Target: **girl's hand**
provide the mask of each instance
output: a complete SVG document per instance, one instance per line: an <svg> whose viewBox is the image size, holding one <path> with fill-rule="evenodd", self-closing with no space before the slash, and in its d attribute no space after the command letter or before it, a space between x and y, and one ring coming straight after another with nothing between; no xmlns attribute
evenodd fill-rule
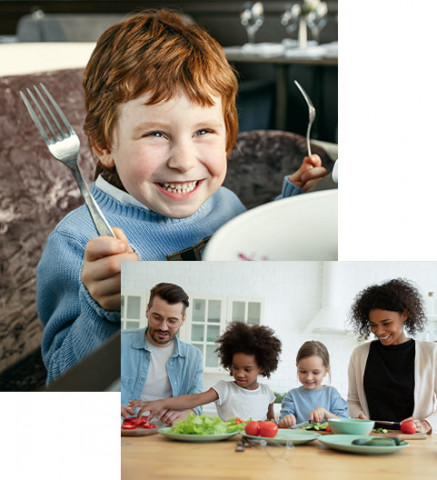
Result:
<svg viewBox="0 0 437 480"><path fill-rule="evenodd" d="M164 400L157 400L155 401L130 401L128 406L134 409L139 408L137 415L139 417L145 412L150 412L148 417L152 418L156 415L160 419L167 411L164 405Z"/></svg>
<svg viewBox="0 0 437 480"><path fill-rule="evenodd" d="M121 229L115 228L113 230L117 238L113 238L108 236L100 236L91 239L86 246L82 271L82 280L90 294L99 305L106 310L120 311L121 299L121 261L137 261L138 257L131 248L126 237Z"/></svg>
<svg viewBox="0 0 437 480"><path fill-rule="evenodd" d="M326 409L320 407L315 409L310 413L310 417L309 419L311 422L320 423L325 419L327 413L328 413Z"/></svg>
<svg viewBox="0 0 437 480"><path fill-rule="evenodd" d="M416 432L419 433L423 433L427 434L431 432L432 428L430 424L425 420L421 420L415 417L409 417L401 421L401 423L407 421L412 421L415 423L416 427Z"/></svg>
<svg viewBox="0 0 437 480"><path fill-rule="evenodd" d="M313 154L304 158L301 165L298 170L289 176L288 178L290 182L299 187L305 192L321 179L325 177L327 172L326 168L322 167L322 163L321 159L317 154Z"/></svg>
<svg viewBox="0 0 437 480"><path fill-rule="evenodd" d="M296 425L296 419L294 415L293 414L289 414L282 418L279 424L279 427L282 428L290 428L295 425Z"/></svg>
<svg viewBox="0 0 437 480"><path fill-rule="evenodd" d="M171 426L175 423L188 417L189 413L193 411L191 410L185 410L181 411L175 410L165 410L165 411L162 415L158 417L160 421L170 426Z"/></svg>

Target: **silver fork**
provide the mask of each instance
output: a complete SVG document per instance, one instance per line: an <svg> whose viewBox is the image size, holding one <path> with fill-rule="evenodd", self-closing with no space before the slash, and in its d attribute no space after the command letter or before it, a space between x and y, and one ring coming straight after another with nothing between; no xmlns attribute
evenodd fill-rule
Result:
<svg viewBox="0 0 437 480"><path fill-rule="evenodd" d="M80 146L80 141L69 122L56 102L48 91L44 84L40 83L41 90L34 84L33 89L40 101L39 103L31 88L26 88L27 94L20 90L20 95L26 106L32 119L45 142L51 154L58 160L66 165L71 171L77 183L85 203L88 208L97 230L100 235L116 237L91 193L83 177L78 165L78 158ZM36 110L40 113L38 117Z"/></svg>
<svg viewBox="0 0 437 480"><path fill-rule="evenodd" d="M304 98L308 106L309 112L309 121L307 129L306 139L307 143L308 155L311 156L310 135L311 128L314 121L315 120L316 112L315 108L310 98L298 81L294 80L294 82L300 91Z"/></svg>

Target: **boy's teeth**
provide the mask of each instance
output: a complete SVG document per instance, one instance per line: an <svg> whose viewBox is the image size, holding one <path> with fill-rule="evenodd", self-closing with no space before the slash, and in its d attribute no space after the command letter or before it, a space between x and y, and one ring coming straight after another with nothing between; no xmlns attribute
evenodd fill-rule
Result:
<svg viewBox="0 0 437 480"><path fill-rule="evenodd" d="M194 182L181 183L177 184L169 183L165 183L161 184L161 186L171 193L186 193L191 191L196 187L197 181L192 181Z"/></svg>

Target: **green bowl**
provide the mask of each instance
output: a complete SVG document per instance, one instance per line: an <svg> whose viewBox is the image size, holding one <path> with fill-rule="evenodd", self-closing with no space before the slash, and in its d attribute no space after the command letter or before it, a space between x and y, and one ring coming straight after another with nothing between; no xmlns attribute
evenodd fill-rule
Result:
<svg viewBox="0 0 437 480"><path fill-rule="evenodd" d="M338 418L336 419L329 419L328 423L331 429L334 434L342 434L365 435L369 435L374 427L375 422L370 420L356 419L352 419Z"/></svg>

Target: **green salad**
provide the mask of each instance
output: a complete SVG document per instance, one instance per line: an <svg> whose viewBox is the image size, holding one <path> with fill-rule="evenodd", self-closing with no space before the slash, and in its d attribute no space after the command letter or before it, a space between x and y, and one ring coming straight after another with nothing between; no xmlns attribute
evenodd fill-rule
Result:
<svg viewBox="0 0 437 480"><path fill-rule="evenodd" d="M218 417L212 417L205 415L194 415L194 413L190 412L189 416L185 419L175 423L169 430L170 433L181 434L211 435L215 435L238 432L244 430L245 424L247 423L238 418L231 419L227 421L223 421Z"/></svg>

